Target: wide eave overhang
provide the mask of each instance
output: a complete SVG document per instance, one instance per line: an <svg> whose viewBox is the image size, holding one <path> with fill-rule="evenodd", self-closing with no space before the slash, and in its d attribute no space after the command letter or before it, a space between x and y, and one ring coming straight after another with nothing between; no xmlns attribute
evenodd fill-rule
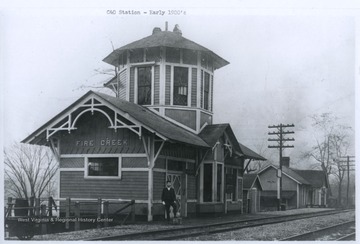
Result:
<svg viewBox="0 0 360 244"><path fill-rule="evenodd" d="M178 34L172 32L166 31L162 31L126 45L117 49L112 52L106 57L102 60L105 62L114 66L118 66L118 60L120 55L130 50L144 48L163 47L167 47L185 49L204 52L211 56L214 62L214 68L218 69L230 63L218 55L210 50L196 43L185 38Z"/></svg>

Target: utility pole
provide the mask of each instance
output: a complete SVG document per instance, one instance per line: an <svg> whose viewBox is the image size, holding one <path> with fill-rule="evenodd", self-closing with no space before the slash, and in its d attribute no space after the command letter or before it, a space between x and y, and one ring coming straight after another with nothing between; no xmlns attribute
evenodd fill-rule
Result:
<svg viewBox="0 0 360 244"><path fill-rule="evenodd" d="M283 142L294 141L296 140L293 138L285 138L284 135L290 134L294 134L294 131L285 131L284 128L293 127L294 127L294 124L278 124L280 125L276 125L268 126L269 129L277 129L277 131L269 132L268 135L272 136L276 136L279 138L269 138L268 141L271 142L277 142L277 145L269 145L268 148L275 148L279 149L279 170L277 174L278 180L277 199L278 197L278 210L281 210L282 196L282 161L283 155L282 157L283 149L286 148L292 148L295 146L286 144Z"/></svg>
<svg viewBox="0 0 360 244"><path fill-rule="evenodd" d="M347 156L343 157L340 158L346 159L345 158L348 160L344 161L340 161L340 163L346 163L346 166L344 165L340 165L340 167L345 167L347 168L347 189L346 202L346 206L349 207L349 193L350 177L350 171L355 171L355 169L350 169L351 166L356 166L354 165L350 165L350 162L355 162L355 160L355 156ZM354 158L354 159L350 160L350 158Z"/></svg>

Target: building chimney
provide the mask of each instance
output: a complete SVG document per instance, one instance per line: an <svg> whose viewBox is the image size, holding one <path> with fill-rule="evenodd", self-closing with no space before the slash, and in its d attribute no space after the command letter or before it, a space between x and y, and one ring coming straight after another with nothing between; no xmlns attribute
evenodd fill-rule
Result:
<svg viewBox="0 0 360 244"><path fill-rule="evenodd" d="M168 22L166 20L165 25L165 31L168 31Z"/></svg>
<svg viewBox="0 0 360 244"><path fill-rule="evenodd" d="M173 32L179 35L182 35L182 31L180 29L178 24L176 24L173 30Z"/></svg>
<svg viewBox="0 0 360 244"><path fill-rule="evenodd" d="M161 28L157 27L156 26L153 30L152 34L154 35L155 34L161 32Z"/></svg>
<svg viewBox="0 0 360 244"><path fill-rule="evenodd" d="M281 162L283 167L285 167L289 168L290 166L290 157L282 157L282 158Z"/></svg>

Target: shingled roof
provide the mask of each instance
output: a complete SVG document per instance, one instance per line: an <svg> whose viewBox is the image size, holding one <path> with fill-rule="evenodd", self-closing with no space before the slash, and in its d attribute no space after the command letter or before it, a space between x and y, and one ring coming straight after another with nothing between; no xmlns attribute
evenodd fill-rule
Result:
<svg viewBox="0 0 360 244"><path fill-rule="evenodd" d="M267 159L265 158L253 151L249 148L245 146L239 142L239 145L243 154L247 156L247 158L251 159L256 160L266 161Z"/></svg>
<svg viewBox="0 0 360 244"><path fill-rule="evenodd" d="M167 31L160 31L141 39L128 44L117 49L112 52L106 57L102 60L105 62L112 65L116 65L116 62L120 55L129 50L137 49L141 48L162 47L167 47L187 49L191 50L200 51L207 53L212 57L214 61L215 69L218 69L230 63L210 50L192 41L185 38L181 35L173 32Z"/></svg>
<svg viewBox="0 0 360 244"><path fill-rule="evenodd" d="M208 144L195 134L174 124L144 107L140 105L123 100L115 97L97 92L93 92L115 106L128 114L135 119L146 125L165 137L175 141L203 147L209 147Z"/></svg>
<svg viewBox="0 0 360 244"><path fill-rule="evenodd" d="M222 135L226 132L232 142L235 151L241 153L246 159L267 160L247 147L241 144L237 141L236 137L231 128L230 124L226 123L222 124L216 124L208 125L199 133L199 137L201 137L209 146L213 147Z"/></svg>
<svg viewBox="0 0 360 244"><path fill-rule="evenodd" d="M244 174L243 177L243 188L244 190L248 190L252 188L255 183L256 180L258 180L261 188L262 190L262 187L260 179L258 176L258 174Z"/></svg>
<svg viewBox="0 0 360 244"><path fill-rule="evenodd" d="M310 182L309 182L301 176L298 174L293 170L287 167L282 167L282 172L287 176L291 178L295 181L301 184L310 185ZM275 169L276 171L278 168L279 167L272 164L270 164L260 169L261 170L257 173L260 174L264 171L271 167Z"/></svg>
<svg viewBox="0 0 360 244"><path fill-rule="evenodd" d="M291 169L299 175L307 180L312 186L316 188L320 188L323 186L327 187L327 183L326 176L325 172L321 170L305 170Z"/></svg>

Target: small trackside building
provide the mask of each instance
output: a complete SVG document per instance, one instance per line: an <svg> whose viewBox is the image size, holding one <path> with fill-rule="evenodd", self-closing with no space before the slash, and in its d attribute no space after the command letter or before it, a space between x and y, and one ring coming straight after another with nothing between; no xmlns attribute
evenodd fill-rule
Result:
<svg viewBox="0 0 360 244"><path fill-rule="evenodd" d="M283 183L282 198L288 209L301 208L312 206L319 206L326 207L327 205L326 201L328 192L328 181L325 173L320 170L301 170L288 167L288 165L283 165L282 170L282 179ZM272 165L268 165L259 171L258 175L262 183L263 188L260 205L261 205L261 210L277 210L277 173L278 167Z"/></svg>
<svg viewBox="0 0 360 244"><path fill-rule="evenodd" d="M103 60L114 67L117 75L104 85L114 92L115 96L89 91L26 138L22 142L50 146L59 162L59 199L65 199L69 197L75 200L94 199L100 198L107 199L135 200L137 215L146 216L148 221L153 220L154 216L164 215L164 209L161 202L161 192L167 180L172 182L176 192L180 214L184 216L206 213L226 213L230 211L241 211L243 207L243 176L245 159L249 161L257 154L239 143L229 124L213 124L213 93L214 71L229 63L209 50L183 37L178 28L172 32L155 28L151 35L115 50Z"/></svg>

